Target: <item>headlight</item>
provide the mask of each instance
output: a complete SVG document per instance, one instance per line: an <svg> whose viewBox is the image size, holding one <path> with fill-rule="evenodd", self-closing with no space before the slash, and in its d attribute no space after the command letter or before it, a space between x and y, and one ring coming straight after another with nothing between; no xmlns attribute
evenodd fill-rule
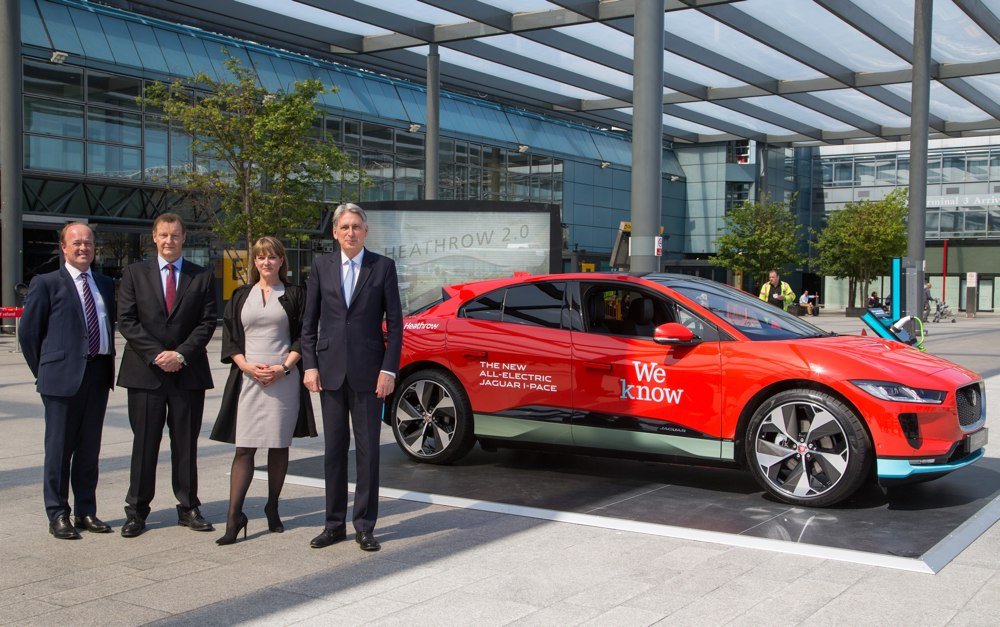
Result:
<svg viewBox="0 0 1000 627"><path fill-rule="evenodd" d="M933 404L941 404L948 393L944 391L915 388L894 382L863 380L852 380L851 383L873 396L882 400L898 402Z"/></svg>

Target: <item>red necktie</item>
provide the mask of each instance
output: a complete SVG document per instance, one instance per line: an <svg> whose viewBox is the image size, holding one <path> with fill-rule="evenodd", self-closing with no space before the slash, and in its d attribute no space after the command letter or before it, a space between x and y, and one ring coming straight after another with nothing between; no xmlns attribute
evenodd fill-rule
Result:
<svg viewBox="0 0 1000 627"><path fill-rule="evenodd" d="M167 264L168 274L166 285L166 291L165 295L166 305L166 310L169 316L173 307L176 294L176 287L175 268L173 264Z"/></svg>

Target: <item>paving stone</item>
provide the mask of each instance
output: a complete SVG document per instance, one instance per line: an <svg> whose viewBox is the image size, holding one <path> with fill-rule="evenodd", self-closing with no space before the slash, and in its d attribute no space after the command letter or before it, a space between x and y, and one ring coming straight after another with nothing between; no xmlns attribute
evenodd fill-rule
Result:
<svg viewBox="0 0 1000 627"><path fill-rule="evenodd" d="M588 607L561 602L557 604L544 608L515 621L511 625L519 627L549 627L554 625L565 626L579 625L601 614L604 610L594 607Z"/></svg>
<svg viewBox="0 0 1000 627"><path fill-rule="evenodd" d="M134 606L107 598L102 598L31 617L28 623L37 627L64 627L68 625L100 625L104 627L124 627L146 623L165 617L164 613L147 608Z"/></svg>
<svg viewBox="0 0 1000 627"><path fill-rule="evenodd" d="M654 624L662 620L663 616L653 612L632 607L628 607L620 606L607 611L580 625L598 627L612 625L616 627L641 627Z"/></svg>
<svg viewBox="0 0 1000 627"><path fill-rule="evenodd" d="M29 623L32 617L49 612L55 611L61 608L61 606L48 603L35 599L26 600L0 606L0 624L5 625L9 624L16 625L23 625Z"/></svg>
<svg viewBox="0 0 1000 627"><path fill-rule="evenodd" d="M200 627L204 625L236 624L248 626L260 625L265 626L298 624L313 617L327 615L342 606L335 602L323 600L275 589L264 589L252 594L231 599L199 608L191 611L173 615L154 624L177 626L187 625Z"/></svg>
<svg viewBox="0 0 1000 627"><path fill-rule="evenodd" d="M102 580L67 590L46 595L40 599L47 602L62 606L68 606L79 605L98 598L112 596L121 592L157 583L154 580L140 577L132 574Z"/></svg>
<svg viewBox="0 0 1000 627"><path fill-rule="evenodd" d="M537 607L498 597L480 596L461 592L439 596L424 602L414 604L405 609L392 613L374 622L378 625L411 627L415 625L433 625L437 627L463 626L474 625L481 627L509 624L538 610Z"/></svg>
<svg viewBox="0 0 1000 627"><path fill-rule="evenodd" d="M801 578L791 582L775 582L771 594L762 596L757 603L732 620L730 624L749 627L758 627L762 625L796 625L804 622L848 588L848 584L829 582L816 579ZM753 570L746 576L755 576Z"/></svg>

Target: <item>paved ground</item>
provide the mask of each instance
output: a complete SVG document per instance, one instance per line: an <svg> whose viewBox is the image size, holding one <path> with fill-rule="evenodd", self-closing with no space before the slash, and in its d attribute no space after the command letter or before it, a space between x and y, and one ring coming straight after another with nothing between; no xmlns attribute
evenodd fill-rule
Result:
<svg viewBox="0 0 1000 627"><path fill-rule="evenodd" d="M352 541L319 551L306 546L322 524L323 495L320 489L287 485L281 509L288 530L282 535L268 534L262 511L267 484L255 481L247 502L250 539L226 548L213 544L217 533L201 534L176 526L166 455L161 455L158 493L147 534L131 541L119 537L131 442L123 389L113 392L105 425L98 513L117 528L113 535L87 535L79 542L56 541L48 535L41 499L42 432L41 406L27 369L8 336L0 339L0 623L24 625L100 624L228 624L571 625L687 625L827 624L996 625L1000 614L1000 524L993 527L936 576L866 566L388 499L383 499L378 531L385 547L377 554L363 554ZM992 427L1000 414L1000 314L931 326L927 347L989 376ZM200 452L201 494L205 516L222 526L232 449L207 439L221 391L216 389L208 399ZM828 312L814 321L831 330L857 333L862 323ZM321 454L321 439L295 442L293 459ZM217 384L225 379L221 364L215 370Z"/></svg>

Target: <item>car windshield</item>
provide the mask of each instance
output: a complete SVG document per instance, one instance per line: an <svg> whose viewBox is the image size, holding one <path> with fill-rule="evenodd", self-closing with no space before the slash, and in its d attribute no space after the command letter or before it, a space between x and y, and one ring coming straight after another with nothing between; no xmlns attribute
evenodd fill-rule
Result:
<svg viewBox="0 0 1000 627"><path fill-rule="evenodd" d="M666 286L695 301L732 326L752 340L778 340L828 336L829 333L795 316L742 291L718 282L692 277L655 275L644 277Z"/></svg>

